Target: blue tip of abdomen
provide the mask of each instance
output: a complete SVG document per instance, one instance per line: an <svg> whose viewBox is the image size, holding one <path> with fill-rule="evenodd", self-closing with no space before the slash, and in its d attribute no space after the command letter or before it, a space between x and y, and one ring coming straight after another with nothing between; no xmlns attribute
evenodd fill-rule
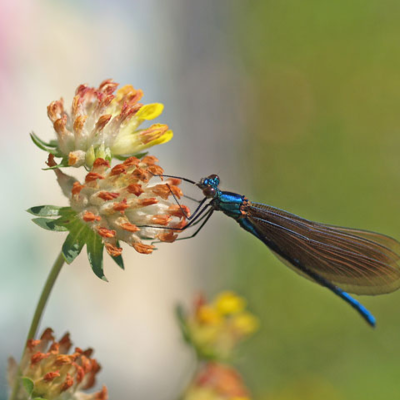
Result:
<svg viewBox="0 0 400 400"><path fill-rule="evenodd" d="M375 327L376 325L376 319L371 313L369 310L356 300L347 293L338 288L336 292L336 293L352 306L367 322L370 326Z"/></svg>

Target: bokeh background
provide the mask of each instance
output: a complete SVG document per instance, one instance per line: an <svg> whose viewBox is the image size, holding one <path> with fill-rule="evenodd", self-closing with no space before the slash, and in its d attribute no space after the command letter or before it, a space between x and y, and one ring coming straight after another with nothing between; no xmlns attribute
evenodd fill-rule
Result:
<svg viewBox="0 0 400 400"><path fill-rule="evenodd" d="M400 26L398 22L400 3L387 0L358 0L216 1L88 1L17 0L0 2L0 100L1 190L0 369L0 399L8 397L5 376L7 356L19 356L39 292L64 236L41 230L31 223L25 209L38 204L66 204L51 173L43 171L45 156L27 138L31 129L47 140L53 135L45 106L62 95L68 105L79 83L97 85L106 77L144 89L146 102L163 102L166 107L160 122L168 123L175 132L173 141L154 150L166 172L196 179L214 172L221 175L223 188L245 194L251 199L277 206L313 220L379 231L400 238L399 216L400 176ZM362 300L378 318L377 330L370 329L351 308L331 294L294 274L274 258L265 246L222 215L216 215L195 239L164 246L150 258L126 250L126 271L118 270L110 260L106 262L107 285L93 275L84 256L63 270L43 319L43 327L52 326L60 336L68 329L76 346L93 346L103 369L99 382L107 384L112 399L174 400L190 375L193 357L183 345L172 313L177 301L187 305L199 290L212 295L222 289L234 289L248 298L250 309L260 317L262 326L256 337L244 345L236 363L257 400L365 399L398 399L400 395L399 371L400 293Z"/></svg>

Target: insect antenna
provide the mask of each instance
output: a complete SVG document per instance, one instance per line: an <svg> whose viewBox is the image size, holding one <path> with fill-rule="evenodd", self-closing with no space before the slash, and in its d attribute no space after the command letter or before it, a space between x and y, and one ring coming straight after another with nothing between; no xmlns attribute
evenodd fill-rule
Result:
<svg viewBox="0 0 400 400"><path fill-rule="evenodd" d="M161 174L154 174L149 171L153 176L158 177L163 177L179 179L192 184L197 186L197 184L196 182L191 180L187 178L176 176Z"/></svg>

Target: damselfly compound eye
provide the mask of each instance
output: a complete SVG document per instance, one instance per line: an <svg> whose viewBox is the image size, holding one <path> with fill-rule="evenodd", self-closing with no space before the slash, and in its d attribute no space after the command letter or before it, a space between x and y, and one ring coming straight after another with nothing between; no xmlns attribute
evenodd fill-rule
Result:
<svg viewBox="0 0 400 400"><path fill-rule="evenodd" d="M207 187L203 189L203 193L206 197L210 198L214 198L216 194L216 189L210 186Z"/></svg>

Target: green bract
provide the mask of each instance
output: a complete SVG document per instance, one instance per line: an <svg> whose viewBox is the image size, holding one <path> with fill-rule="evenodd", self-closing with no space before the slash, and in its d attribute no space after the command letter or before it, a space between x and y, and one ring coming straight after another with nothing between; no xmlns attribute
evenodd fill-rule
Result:
<svg viewBox="0 0 400 400"><path fill-rule="evenodd" d="M47 205L32 207L26 211L37 217L32 221L42 228L50 231L63 232L68 231L69 233L62 247L62 253L65 260L70 265L80 253L83 247L86 245L88 258L93 272L101 279L107 281L103 268L103 255L104 245L100 237L79 218L77 213L70 207L61 207ZM117 264L120 268L124 269L124 263L121 255L116 257L111 257Z"/></svg>

